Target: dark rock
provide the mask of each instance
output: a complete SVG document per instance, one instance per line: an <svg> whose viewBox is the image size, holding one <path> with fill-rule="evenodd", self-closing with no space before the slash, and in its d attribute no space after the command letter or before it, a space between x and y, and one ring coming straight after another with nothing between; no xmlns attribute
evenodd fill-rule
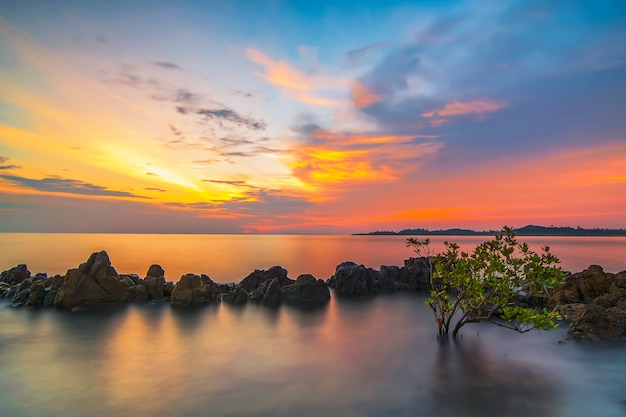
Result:
<svg viewBox="0 0 626 417"><path fill-rule="evenodd" d="M283 287L282 292L284 301L289 304L307 307L312 307L326 304L330 299L330 292L324 281L320 279L318 280L313 276L309 274L304 274L299 276L294 284Z"/></svg>
<svg viewBox="0 0 626 417"><path fill-rule="evenodd" d="M248 294L239 284L229 291L222 295L222 300L230 304L234 304L238 305L245 304L248 299Z"/></svg>
<svg viewBox="0 0 626 417"><path fill-rule="evenodd" d="M609 292L611 285L610 275L603 271L602 267L596 265L592 265L586 270L567 276L564 280L564 284L554 292L551 298L551 305L581 303L590 303L597 297Z"/></svg>
<svg viewBox="0 0 626 417"><path fill-rule="evenodd" d="M403 288L405 287L409 290L424 291L430 290L431 286L430 281L430 260L426 257L419 257L417 258L409 258L404 261L404 269L406 270L406 274L401 274L399 278Z"/></svg>
<svg viewBox="0 0 626 417"><path fill-rule="evenodd" d="M158 264L154 264L149 267L149 268L146 274L147 277L153 277L157 278L165 276L165 272L163 268L159 265Z"/></svg>
<svg viewBox="0 0 626 417"><path fill-rule="evenodd" d="M0 281L5 282L11 285L18 284L27 279L30 278L30 272L25 264L20 264L10 269L5 271L0 274Z"/></svg>
<svg viewBox="0 0 626 417"><path fill-rule="evenodd" d="M172 281L167 281L164 286L164 297L166 298L170 298L173 291L175 287L175 283L171 282Z"/></svg>
<svg viewBox="0 0 626 417"><path fill-rule="evenodd" d="M146 276L143 281L141 286L145 287L147 296L149 300L158 301L162 300L164 298L165 276L154 277L156 276Z"/></svg>
<svg viewBox="0 0 626 417"><path fill-rule="evenodd" d="M4 282L0 282L0 297L5 297L5 295L8 290L11 286L9 283Z"/></svg>
<svg viewBox="0 0 626 417"><path fill-rule="evenodd" d="M33 282L29 279L25 279L27 280L23 280L21 283L17 284L16 288L17 292L20 292L31 287L33 284Z"/></svg>
<svg viewBox="0 0 626 417"><path fill-rule="evenodd" d="M144 285L140 284L141 285L134 286L129 288L129 300L135 302L141 303L149 301L149 297L147 289Z"/></svg>
<svg viewBox="0 0 626 417"><path fill-rule="evenodd" d="M45 286L43 282L34 282L30 288L30 293L28 301L28 304L32 306L42 306L45 295L46 295Z"/></svg>
<svg viewBox="0 0 626 417"><path fill-rule="evenodd" d="M171 294L170 300L171 306L198 306L209 302L209 295L206 286L202 283L202 279L200 276L193 274L187 274L182 276L180 280L176 285Z"/></svg>
<svg viewBox="0 0 626 417"><path fill-rule="evenodd" d="M282 300L282 294L281 290L282 288L280 282L278 278L274 278L269 282L261 300L260 300L263 305L269 307L275 307L279 306Z"/></svg>
<svg viewBox="0 0 626 417"><path fill-rule="evenodd" d="M373 270L372 268L367 268L363 265L358 265L353 262L344 262L336 267L335 273L327 282L328 286L335 289L336 293L342 295L366 295L377 294L383 291L384 287L380 271Z"/></svg>
<svg viewBox="0 0 626 417"><path fill-rule="evenodd" d="M32 275L31 279L33 282L41 280L47 280L48 278L47 273L43 272L38 272L40 273L36 273L33 277Z"/></svg>
<svg viewBox="0 0 626 417"><path fill-rule="evenodd" d="M294 283L294 280L287 277L288 271L279 266L274 266L267 270L256 270L250 274L240 282L240 286L247 292L250 293L254 291L256 292L262 284L265 284L265 288L267 288L267 284L274 279L278 279L280 287L283 287Z"/></svg>
<svg viewBox="0 0 626 417"><path fill-rule="evenodd" d="M20 307L26 304L30 296L30 288L27 288L20 291L16 291L16 292L11 299L11 306L16 307Z"/></svg>
<svg viewBox="0 0 626 417"><path fill-rule="evenodd" d="M44 297L42 301L42 306L45 307L49 307L54 305L54 302L56 298L58 291L57 289L50 289L48 286L45 291L46 291Z"/></svg>
<svg viewBox="0 0 626 417"><path fill-rule="evenodd" d="M142 279L136 274L119 274L120 280L121 280L129 284L129 286L134 286L142 284Z"/></svg>
<svg viewBox="0 0 626 417"><path fill-rule="evenodd" d="M114 302L125 302L128 298L129 287L127 283L120 280L118 274L112 266L107 253L102 251L97 253L93 253L86 263L81 264L78 269L71 269L67 271L63 284L57 294L55 305L60 308L70 308L86 306L96 304Z"/></svg>
<svg viewBox="0 0 626 417"><path fill-rule="evenodd" d="M45 281L45 285L47 289L53 290L57 290L61 288L63 284L65 279L64 276L58 275L56 275L50 278L49 278Z"/></svg>
<svg viewBox="0 0 626 417"><path fill-rule="evenodd" d="M572 338L576 340L610 341L626 339L626 311L615 307L606 309L599 305L595 304L587 304L577 309L573 316L568 334Z"/></svg>

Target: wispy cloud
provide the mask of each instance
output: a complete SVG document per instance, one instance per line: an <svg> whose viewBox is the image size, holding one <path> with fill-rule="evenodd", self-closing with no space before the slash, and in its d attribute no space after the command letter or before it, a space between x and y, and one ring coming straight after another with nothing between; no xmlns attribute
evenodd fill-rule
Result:
<svg viewBox="0 0 626 417"><path fill-rule="evenodd" d="M253 62L261 66L265 69L265 73L258 73L256 74L270 84L280 88L287 96L308 104L327 106L336 106L345 104L345 100L324 94L333 91L345 92L349 90L350 82L348 78L323 74L318 71L307 73L300 71L287 62L272 59L262 52L253 48L248 48L245 52L248 59Z"/></svg>
<svg viewBox="0 0 626 417"><path fill-rule="evenodd" d="M9 161L10 158L6 157L0 156L0 170L7 170L19 168L19 166L11 164L3 165L4 164Z"/></svg>
<svg viewBox="0 0 626 417"><path fill-rule="evenodd" d="M182 68L178 65L174 63L165 61L157 61L152 64L158 67L170 70L182 70Z"/></svg>
<svg viewBox="0 0 626 417"><path fill-rule="evenodd" d="M483 115L483 114L496 111L508 107L508 103L495 101L496 100L485 99L487 100L479 100L462 102L457 100L447 104L440 108L429 111L422 114L423 117L430 118L436 116L442 117L451 116L455 116L473 114Z"/></svg>
<svg viewBox="0 0 626 417"><path fill-rule="evenodd" d="M245 127L254 130L264 130L267 125L263 120L256 120L250 117L241 115L229 108L207 109L203 108L196 110L195 114L202 116L206 120L211 120L219 122L225 121L233 124L239 127Z"/></svg>
<svg viewBox="0 0 626 417"><path fill-rule="evenodd" d="M68 179L57 177L50 177L39 179L35 179L11 175L6 175L2 174L0 178L13 184L35 190L47 192L85 195L96 196L120 197L149 198L141 196L129 192L107 189L107 188L82 181L73 179Z"/></svg>

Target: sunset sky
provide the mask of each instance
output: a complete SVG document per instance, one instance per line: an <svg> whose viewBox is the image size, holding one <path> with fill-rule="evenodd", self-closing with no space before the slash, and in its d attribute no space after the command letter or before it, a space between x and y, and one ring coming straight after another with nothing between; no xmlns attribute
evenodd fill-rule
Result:
<svg viewBox="0 0 626 417"><path fill-rule="evenodd" d="M115 1L4 0L0 2L0 231L242 233L347 233L422 227L433 229L459 227L483 230L530 225L626 228L626 1L611 1L373 1Z"/></svg>

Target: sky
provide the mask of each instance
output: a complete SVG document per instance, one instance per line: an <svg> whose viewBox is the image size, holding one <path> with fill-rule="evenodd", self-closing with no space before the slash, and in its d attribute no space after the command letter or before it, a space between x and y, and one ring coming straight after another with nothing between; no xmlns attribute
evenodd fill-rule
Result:
<svg viewBox="0 0 626 417"><path fill-rule="evenodd" d="M481 230L530 225L626 228L626 3L622 1L498 1L494 0L448 1L295 1L266 0L196 1L116 1L4 0L0 2L0 232L255 233L350 233L411 228L466 228Z"/></svg>

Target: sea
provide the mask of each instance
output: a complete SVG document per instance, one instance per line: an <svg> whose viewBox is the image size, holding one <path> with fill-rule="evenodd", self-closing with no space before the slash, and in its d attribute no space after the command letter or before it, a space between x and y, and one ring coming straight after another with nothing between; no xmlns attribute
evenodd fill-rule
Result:
<svg viewBox="0 0 626 417"><path fill-rule="evenodd" d="M207 416L515 416L626 416L626 344L579 343L567 339L567 328L521 334L487 324L470 324L463 328L461 339L444 343L437 340L433 315L425 304L425 293L396 293L367 298L332 297L325 307L307 310L287 306L271 309L258 305L232 306L224 303L193 309L173 309L167 303L101 307L75 311L49 309L11 308L5 300L0 300L0 417ZM169 281L176 281L185 273L205 273L217 282L238 282L253 271L281 264L293 279L305 272L326 280L340 262L352 261L378 269L382 265L402 265L404 260L414 254L403 236L66 234L1 233L0 238L0 271L24 263L34 273L62 274L86 261L92 252L106 250L117 272L144 275L151 264L161 264ZM568 271L577 272L597 263L610 273L626 270L626 237L519 237L537 251L547 244ZM456 242L466 251L489 237L430 236L434 249L441 249L445 240Z"/></svg>

